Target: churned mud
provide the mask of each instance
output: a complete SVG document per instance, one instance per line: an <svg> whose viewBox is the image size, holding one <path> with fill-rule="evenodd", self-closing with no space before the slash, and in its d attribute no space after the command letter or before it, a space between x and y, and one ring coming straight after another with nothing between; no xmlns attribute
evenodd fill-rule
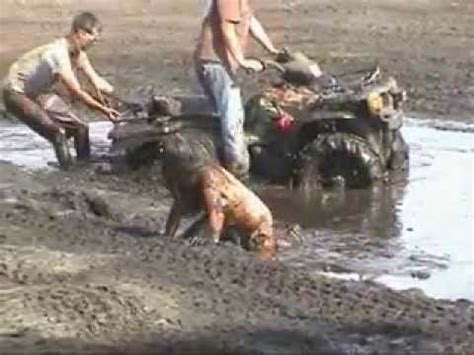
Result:
<svg viewBox="0 0 474 355"><path fill-rule="evenodd" d="M141 180L139 175L115 176L96 174L93 169L84 168L79 171L66 173L29 174L4 165L2 177L0 271L0 315L2 319L0 338L3 351L18 349L27 351L57 348L69 351L99 346L114 352L116 348L132 352L138 348L183 351L205 347L219 351L263 353L272 351L283 352L347 351L368 352L375 350L387 352L467 352L473 344L473 307L469 301L436 301L416 292L399 293L372 282L347 282L310 274L303 269L295 269L278 262L265 262L233 245L207 246L190 246L184 241L170 240L160 235L169 201L162 190L155 188L160 181Z"/></svg>
<svg viewBox="0 0 474 355"><path fill-rule="evenodd" d="M344 281L315 274L311 268L326 266L328 271L357 271L359 253L375 254L387 250L368 238L349 238L316 231L317 252L325 260L296 267L284 260L264 262L235 245L191 246L181 240L171 240L161 235L171 199L162 187L159 165L149 170L110 175L100 161L62 173L53 167L43 171L22 169L7 163L0 163L0 353L76 352L131 353L146 351L157 353L358 353L469 353L474 347L474 306L469 300L436 300L414 290L399 292L367 279ZM409 90L408 112L429 117L440 116L470 122L474 108L472 74L474 67L471 50L473 5L471 1L366 1L256 0L258 14L277 44L299 49L320 60L322 66L335 74L353 67L376 63L397 78ZM81 8L93 9L103 18L105 30L102 42L90 54L99 69L124 97L140 85L153 84L166 93L196 90L191 55L203 2L191 0L156 1L68 1L40 0L24 1L4 0L0 6L0 75L18 54L66 32L71 15ZM389 223L393 214L380 212L398 197L374 193L377 200L361 224L373 218ZM298 243L310 243L307 237L297 240L289 236L284 240L287 250ZM250 77L247 94L258 88L260 78ZM343 251L344 263L339 255L332 264L330 256Z"/></svg>

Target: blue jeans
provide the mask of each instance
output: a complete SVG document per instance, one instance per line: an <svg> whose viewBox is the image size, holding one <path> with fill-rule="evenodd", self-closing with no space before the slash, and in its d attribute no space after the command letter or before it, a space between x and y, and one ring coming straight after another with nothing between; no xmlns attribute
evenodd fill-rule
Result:
<svg viewBox="0 0 474 355"><path fill-rule="evenodd" d="M249 169L249 154L245 143L244 128L244 112L240 89L236 84L234 80L222 64L218 62L201 62L197 61L197 71L199 82L213 105L215 111L220 118L221 122L221 132L223 140L223 152L224 166L233 173L239 176L246 175Z"/></svg>

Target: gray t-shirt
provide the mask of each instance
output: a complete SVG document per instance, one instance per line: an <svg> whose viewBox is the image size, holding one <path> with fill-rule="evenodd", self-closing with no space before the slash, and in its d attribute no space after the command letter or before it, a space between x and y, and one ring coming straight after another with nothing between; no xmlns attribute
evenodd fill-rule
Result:
<svg viewBox="0 0 474 355"><path fill-rule="evenodd" d="M23 93L29 96L34 97L42 93L48 92L56 81L57 75L60 71L67 70L72 70L71 62L68 50L68 44L66 38L61 38L43 46L33 49L22 56L15 62L11 66L5 82L6 87L20 93ZM82 60L85 53L81 52L79 56L78 61Z"/></svg>

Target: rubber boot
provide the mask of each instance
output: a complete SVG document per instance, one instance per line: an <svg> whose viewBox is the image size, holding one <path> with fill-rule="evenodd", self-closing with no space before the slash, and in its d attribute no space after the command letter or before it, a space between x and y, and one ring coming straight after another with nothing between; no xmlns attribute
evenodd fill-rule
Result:
<svg viewBox="0 0 474 355"><path fill-rule="evenodd" d="M90 145L89 134L89 130L87 126L83 126L85 127L80 127L75 130L74 135L74 142L76 154L78 160L86 160L90 159L91 152Z"/></svg>
<svg viewBox="0 0 474 355"><path fill-rule="evenodd" d="M65 132L61 128L56 135L52 143L55 151L56 157L60 166L60 168L64 170L68 170L72 165L72 158L69 149Z"/></svg>

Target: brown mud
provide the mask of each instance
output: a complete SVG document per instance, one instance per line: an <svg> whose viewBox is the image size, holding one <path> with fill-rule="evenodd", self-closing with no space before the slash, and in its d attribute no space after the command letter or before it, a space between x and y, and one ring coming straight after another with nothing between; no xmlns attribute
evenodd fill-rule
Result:
<svg viewBox="0 0 474 355"><path fill-rule="evenodd" d="M415 291L397 292L370 281L343 281L315 275L304 268L296 269L277 261L264 263L235 245L195 246L160 236L170 203L169 194L163 189L159 170L116 175L97 173L97 166L81 166L70 172L28 172L3 163L0 168L0 353L78 352L135 353L146 351L157 353L431 353L469 353L474 347L474 308L471 302L435 300ZM258 14L277 44L304 50L321 61L323 67L335 73L354 67L379 62L383 69L396 76L409 91L408 111L469 121L474 110L472 76L474 67L472 50L468 45L474 37L472 25L473 5L471 1L357 1L257 1ZM0 74L4 75L6 66L19 53L65 32L71 15L84 6L95 9L102 18L105 26L103 42L90 53L96 65L117 87L124 96L138 86L153 83L166 93L177 90L191 91L196 88L190 55L199 24L199 1L85 1L81 2L48 0L18 1L2 1L0 15L1 52ZM257 87L258 78L250 78L249 93Z"/></svg>

